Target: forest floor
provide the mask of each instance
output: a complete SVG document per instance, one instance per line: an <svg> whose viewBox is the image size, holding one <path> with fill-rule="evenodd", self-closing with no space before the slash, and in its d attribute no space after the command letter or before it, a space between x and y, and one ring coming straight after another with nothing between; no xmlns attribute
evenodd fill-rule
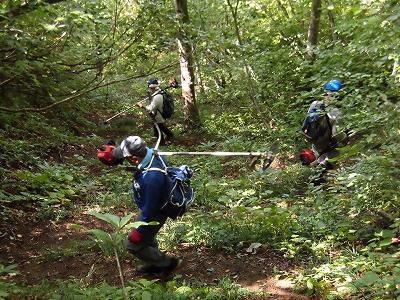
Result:
<svg viewBox="0 0 400 300"><path fill-rule="evenodd" d="M56 250L71 244L75 241L79 243L90 238L86 230L96 228L108 231L107 225L93 216L82 212L72 217L68 217L58 222L41 221L36 222L30 218L31 213L19 211L20 216L19 222L0 227L2 234L0 238L0 250L2 258L10 264L18 264L19 273L9 280L25 285L32 285L37 284L44 280L63 280L71 278L80 278L87 283L95 284L104 281L111 284L120 285L119 276L114 257L107 258L97 249L87 250L70 256L58 254ZM255 254L249 253L244 249L236 253L222 251L218 251L203 247L198 248L180 243L175 253L182 257L184 262L183 268L175 274L175 279L189 281L194 280L208 284L212 284L224 277L228 277L243 287L252 291L264 292L271 296L265 299L309 299L308 297L295 293L290 283L275 279L273 274L277 271L290 271L297 267L277 252L260 247ZM121 262L125 280L136 280L144 277L135 270L136 260L125 257ZM75 224L82 225L81 229L77 230ZM156 279L150 277L145 279Z"/></svg>
<svg viewBox="0 0 400 300"><path fill-rule="evenodd" d="M87 284L93 284L104 282L115 285L121 285L115 259L111 257L106 257L98 248L94 248L88 230L95 228L110 231L108 225L84 211L84 208L58 221L47 220L36 216L37 211L34 207L24 206L20 207L9 208L10 215L7 221L0 224L0 261L6 265L17 264L18 274L6 279L27 286L38 284L44 280L54 281L75 278L80 279ZM291 299L295 300L312 299L294 291L293 285L288 281L280 280L274 275L280 272L290 272L300 268L295 263L282 256L279 252L262 247L258 248L256 253L248 253L246 247L239 251L233 252L200 247L196 248L187 244L179 244L173 254L183 258L183 267L176 273L174 278L178 280L193 281L208 284L214 284L222 278L227 277L234 281L242 287L255 292L262 292L270 296L261 299ZM128 255L121 257L121 265L125 280L132 281L142 278L157 279L149 277L145 277L137 272L135 266L139 262ZM86 147L68 147L63 150L63 156L67 158L72 156L78 152L87 157L96 155ZM198 144L200 137L187 138L174 141L181 146L187 146ZM231 176L236 177L236 170L224 170ZM122 216L126 215L126 211L120 210L112 213ZM86 240L90 246L82 247ZM93 173L99 172L98 168L93 168ZM279 165L278 161L273 162Z"/></svg>

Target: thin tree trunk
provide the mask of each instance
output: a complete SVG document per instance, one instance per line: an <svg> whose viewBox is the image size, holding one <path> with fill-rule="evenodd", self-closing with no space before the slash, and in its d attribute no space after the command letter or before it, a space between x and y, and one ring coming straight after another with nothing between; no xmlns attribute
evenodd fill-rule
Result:
<svg viewBox="0 0 400 300"><path fill-rule="evenodd" d="M205 93L205 89L201 74L200 66L196 60L195 62L195 74L200 93Z"/></svg>
<svg viewBox="0 0 400 300"><path fill-rule="evenodd" d="M308 33L308 37L306 53L306 59L312 62L315 60L316 56L316 52L315 50L317 46L318 40L318 35L320 18L321 10L321 0L312 0L312 4L310 18L310 23Z"/></svg>
<svg viewBox="0 0 400 300"><path fill-rule="evenodd" d="M247 62L246 58L244 58L244 67L248 84L249 90L249 96L252 101L257 114L261 114L262 112L261 108L258 103L256 97L256 92L252 76L252 70L248 63ZM242 39L240 33L238 21L237 16L239 1L241 0L236 0L236 4L234 8L230 0L227 0L227 3L230 9L232 16L234 24L235 32L238 43L241 48L243 45ZM260 115L261 119L268 126L267 122L264 117Z"/></svg>
<svg viewBox="0 0 400 300"><path fill-rule="evenodd" d="M293 16L295 12L294 10L294 6L292 0L289 0L288 2L290 9L292 17Z"/></svg>
<svg viewBox="0 0 400 300"><path fill-rule="evenodd" d="M331 2L329 2L327 11L329 23L331 29L332 35L332 39L335 43L336 42L338 38L335 29L335 20L333 12L333 11L329 8L334 6L333 5Z"/></svg>
<svg viewBox="0 0 400 300"><path fill-rule="evenodd" d="M290 18L289 14L286 8L282 3L280 0L277 0L277 3L279 7L284 14L288 19Z"/></svg>
<svg viewBox="0 0 400 300"><path fill-rule="evenodd" d="M176 10L176 14L179 25L179 29L177 39L178 49L180 57L181 78L182 88L182 95L184 103L184 112L185 124L190 130L200 126L200 121L199 112L196 103L195 91L194 61L192 53L192 46L188 40L187 34L185 30L186 25L190 23L187 4L187 0L175 0Z"/></svg>
<svg viewBox="0 0 400 300"><path fill-rule="evenodd" d="M399 65L399 56L395 57L392 71L391 76L395 77L398 73Z"/></svg>

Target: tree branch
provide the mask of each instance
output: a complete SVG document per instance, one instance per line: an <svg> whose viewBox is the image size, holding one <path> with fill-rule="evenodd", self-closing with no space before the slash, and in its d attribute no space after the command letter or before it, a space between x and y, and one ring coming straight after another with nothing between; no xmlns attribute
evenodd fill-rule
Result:
<svg viewBox="0 0 400 300"><path fill-rule="evenodd" d="M95 87L88 88L79 92L77 92L61 100L44 107L38 108L27 108L13 109L5 107L0 107L0 110L14 113L23 112L41 112L46 111L56 106L80 97L90 92L103 87L127 81L134 79L142 78L159 72L170 68L180 63L172 63L170 64L146 74L135 75L125 78L108 82L102 84L100 83L94 86Z"/></svg>
<svg viewBox="0 0 400 300"><path fill-rule="evenodd" d="M42 1L42 3L38 1L26 1L22 4L15 8L8 11L2 16L0 16L0 22L11 18L15 18L27 13L28 13L36 9L40 6L44 4L41 3L48 4L55 4L60 2L64 2L66 0L46 0Z"/></svg>

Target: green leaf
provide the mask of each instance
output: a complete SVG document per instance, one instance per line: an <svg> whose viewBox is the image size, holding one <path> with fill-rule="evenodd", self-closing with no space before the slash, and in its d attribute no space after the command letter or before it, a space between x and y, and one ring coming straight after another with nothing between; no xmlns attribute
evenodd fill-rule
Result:
<svg viewBox="0 0 400 300"><path fill-rule="evenodd" d="M178 289L176 289L175 293L178 294L183 295L187 295L191 293L192 292L192 288L191 288L188 286L183 286L179 287Z"/></svg>
<svg viewBox="0 0 400 300"><path fill-rule="evenodd" d="M112 239L110 235L106 232L102 230L98 229L92 229L88 231L93 234L94 234L98 241L104 242L104 243L108 242L112 242Z"/></svg>
<svg viewBox="0 0 400 300"><path fill-rule="evenodd" d="M392 238L396 235L395 234L393 230L383 230L374 234L375 236L385 238L385 239L388 238Z"/></svg>
<svg viewBox="0 0 400 300"><path fill-rule="evenodd" d="M392 238L388 238L383 240L379 243L379 246L382 247L388 246L392 244Z"/></svg>
<svg viewBox="0 0 400 300"><path fill-rule="evenodd" d="M119 228L122 228L130 221L134 214L128 214L128 215L122 218L121 218L119 226Z"/></svg>
<svg viewBox="0 0 400 300"><path fill-rule="evenodd" d="M359 284L366 285L370 285L380 280L379 276L374 272L370 271L368 272L367 272L357 281Z"/></svg>
<svg viewBox="0 0 400 300"><path fill-rule="evenodd" d="M0 265L0 274L9 273L13 273L17 274L19 272L15 269L17 268L17 264L13 264L5 267L2 265Z"/></svg>
<svg viewBox="0 0 400 300"><path fill-rule="evenodd" d="M130 223L126 225L126 228L130 229L133 228L137 228L141 226L148 225L154 225L158 224L158 222L152 222L148 223L142 221L138 221L136 222ZM153 223L157 223L155 224Z"/></svg>
<svg viewBox="0 0 400 300"><path fill-rule="evenodd" d="M69 181L73 181L74 177L68 174L67 173L64 177L65 180Z"/></svg>
<svg viewBox="0 0 400 300"><path fill-rule="evenodd" d="M104 221L108 223L113 225L114 227L118 228L120 222L120 218L117 216L107 213L104 214L95 212L91 212L90 214L98 218L99 219Z"/></svg>
<svg viewBox="0 0 400 300"><path fill-rule="evenodd" d="M307 287L309 290L313 290L314 288L313 280L312 279L308 279L306 283Z"/></svg>
<svg viewBox="0 0 400 300"><path fill-rule="evenodd" d="M49 31L57 31L57 27L53 24L45 24L43 25L46 30Z"/></svg>
<svg viewBox="0 0 400 300"><path fill-rule="evenodd" d="M143 287L147 287L151 286L153 282L149 280L145 279L140 279L139 282Z"/></svg>
<svg viewBox="0 0 400 300"><path fill-rule="evenodd" d="M107 221L115 227L118 228L120 223L120 217L112 214L107 213L103 215L105 216L105 218L109 220Z"/></svg>
<svg viewBox="0 0 400 300"><path fill-rule="evenodd" d="M152 298L152 296L150 292L146 291L145 290L142 294L142 300L151 300Z"/></svg>
<svg viewBox="0 0 400 300"><path fill-rule="evenodd" d="M1 290L0 291L0 299L5 299L9 294L7 291Z"/></svg>

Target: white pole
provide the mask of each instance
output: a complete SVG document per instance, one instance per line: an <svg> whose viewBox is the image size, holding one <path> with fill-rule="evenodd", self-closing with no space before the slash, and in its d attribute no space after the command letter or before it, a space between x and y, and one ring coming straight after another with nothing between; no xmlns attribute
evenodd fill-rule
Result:
<svg viewBox="0 0 400 300"><path fill-rule="evenodd" d="M272 155L272 153L268 152L226 152L222 151L210 152L204 151L206 152L177 152L161 151L156 152L160 155L171 156L175 155L179 156L200 155L222 156L247 156L254 157L258 156L263 157L267 157L268 155Z"/></svg>

